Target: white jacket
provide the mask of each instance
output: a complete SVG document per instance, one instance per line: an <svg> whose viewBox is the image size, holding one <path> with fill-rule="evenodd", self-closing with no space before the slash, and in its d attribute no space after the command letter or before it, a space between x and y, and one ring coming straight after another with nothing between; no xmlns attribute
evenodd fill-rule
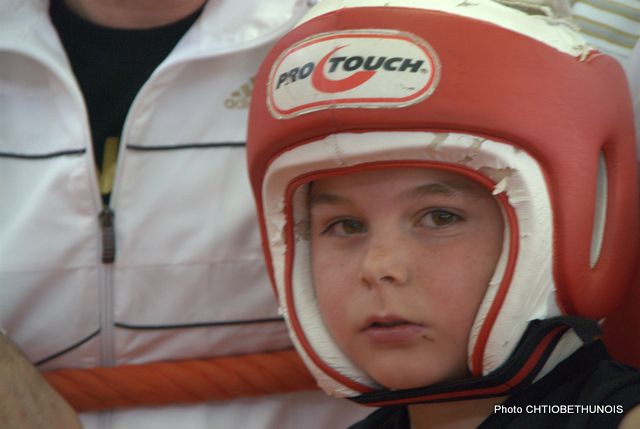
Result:
<svg viewBox="0 0 640 429"><path fill-rule="evenodd" d="M271 43L307 9L306 1L284 0L209 1L202 15L139 92L125 121L110 208L114 213L116 252L114 263L102 263L103 239L99 215L103 209L98 188L87 114L83 99L56 33L49 20L47 0L0 0L0 325L40 369L105 366L237 354L288 348L290 344L265 273L253 205L246 175L244 150L246 110L252 77ZM207 406L171 407L162 413L147 409L82 417L86 426L111 424L115 427L279 427L297 427L296 413L306 428L343 426L368 410L345 411L346 403L326 399L319 393L288 395ZM320 408L317 414L330 420L310 419L305 407L326 407L329 402L342 414L335 422L331 410ZM297 412L281 413L295 404Z"/></svg>

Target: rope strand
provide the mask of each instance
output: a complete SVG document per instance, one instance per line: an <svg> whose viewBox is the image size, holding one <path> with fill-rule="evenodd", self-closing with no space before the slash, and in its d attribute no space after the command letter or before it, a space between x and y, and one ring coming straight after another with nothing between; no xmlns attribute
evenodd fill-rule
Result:
<svg viewBox="0 0 640 429"><path fill-rule="evenodd" d="M84 369L62 369L42 373L45 378L71 405L77 412L103 410L107 409L194 403L208 401L257 396L296 391L317 389L316 383L294 350L197 360L188 360Z"/></svg>

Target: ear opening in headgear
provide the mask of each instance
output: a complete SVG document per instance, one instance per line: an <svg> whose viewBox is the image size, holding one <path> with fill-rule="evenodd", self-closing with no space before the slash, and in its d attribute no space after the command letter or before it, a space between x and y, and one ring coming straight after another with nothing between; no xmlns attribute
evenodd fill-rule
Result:
<svg viewBox="0 0 640 429"><path fill-rule="evenodd" d="M629 157L628 147L633 143L614 135L601 140L599 150L581 164L590 174L583 184L585 196L582 210L592 210L588 217L565 202L563 209L558 214L565 228L573 222L574 216L583 218L581 229L575 229L571 239L564 235L564 243L560 243L558 255L561 259L557 266L556 273L558 280L563 283L559 291L559 300L564 313L578 315L596 320L607 317L620 303L624 292L632 277L628 268L637 254L638 244L637 236L638 220L636 216L638 203L636 198L630 198L636 187L635 160ZM581 231L581 235L591 241L582 240L578 242L575 231Z"/></svg>
<svg viewBox="0 0 640 429"><path fill-rule="evenodd" d="M607 186L608 186L606 161L603 153L601 153L598 160L597 182L596 184L595 207L593 229L591 244L590 261L591 269L595 266L599 260L605 228L607 209Z"/></svg>

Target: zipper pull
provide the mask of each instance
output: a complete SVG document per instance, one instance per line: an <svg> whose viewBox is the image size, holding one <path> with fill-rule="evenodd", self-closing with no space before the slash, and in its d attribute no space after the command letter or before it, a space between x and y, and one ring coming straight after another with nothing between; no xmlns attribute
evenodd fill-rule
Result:
<svg viewBox="0 0 640 429"><path fill-rule="evenodd" d="M109 207L105 206L99 216L102 234L102 262L109 265L115 261L115 253L116 249L115 236L115 230L113 221L114 217L114 212Z"/></svg>

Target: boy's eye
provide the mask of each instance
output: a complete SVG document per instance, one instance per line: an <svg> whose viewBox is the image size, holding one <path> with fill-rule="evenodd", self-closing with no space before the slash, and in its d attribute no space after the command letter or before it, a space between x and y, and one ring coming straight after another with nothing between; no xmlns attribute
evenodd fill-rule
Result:
<svg viewBox="0 0 640 429"><path fill-rule="evenodd" d="M366 232L367 228L363 223L358 221L354 219L342 219L344 220L339 220L332 223L323 231L323 234L330 234L338 236L348 236L356 234L360 234Z"/></svg>
<svg viewBox="0 0 640 429"><path fill-rule="evenodd" d="M442 228L453 224L462 219L457 215L449 211L440 209L438 210L433 210L426 213L421 219L421 223L430 228Z"/></svg>

